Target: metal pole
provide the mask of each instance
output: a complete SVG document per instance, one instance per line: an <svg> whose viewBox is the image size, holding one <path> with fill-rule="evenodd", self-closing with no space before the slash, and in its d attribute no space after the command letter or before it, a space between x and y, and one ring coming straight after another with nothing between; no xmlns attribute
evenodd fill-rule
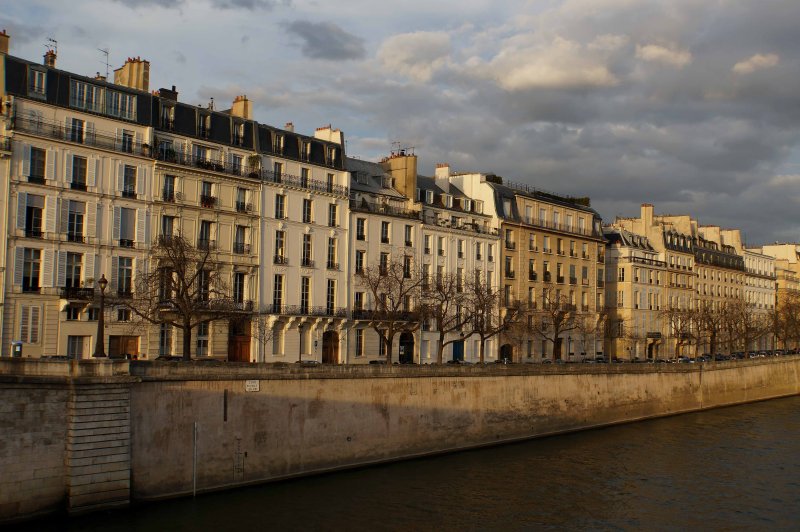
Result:
<svg viewBox="0 0 800 532"><path fill-rule="evenodd" d="M197 439L198 425L196 420L193 425L193 467L192 471L193 483L193 497L197 496L196 495L197 479Z"/></svg>
<svg viewBox="0 0 800 532"><path fill-rule="evenodd" d="M102 358L106 356L104 346L104 292L107 285L107 281L103 274L97 283L101 290L100 301L100 306L98 319L97 334L94 356L96 358Z"/></svg>

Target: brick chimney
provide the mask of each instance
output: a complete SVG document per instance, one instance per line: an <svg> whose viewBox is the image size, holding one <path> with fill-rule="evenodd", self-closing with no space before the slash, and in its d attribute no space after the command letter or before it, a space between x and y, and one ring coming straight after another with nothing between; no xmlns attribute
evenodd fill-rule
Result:
<svg viewBox="0 0 800 532"><path fill-rule="evenodd" d="M246 95L241 95L235 97L232 104L231 113L232 116L243 118L248 120L252 120L252 105L250 101Z"/></svg>
<svg viewBox="0 0 800 532"><path fill-rule="evenodd" d="M55 51L51 49L47 51L44 55L44 59L43 64L48 67L52 68L56 68L56 62L57 56Z"/></svg>
<svg viewBox="0 0 800 532"><path fill-rule="evenodd" d="M343 139L341 130L337 129L333 129L330 123L329 125L316 128L315 132L314 137L321 140L338 144L342 146Z"/></svg>
<svg viewBox="0 0 800 532"><path fill-rule="evenodd" d="M284 128L284 130L291 132L295 132L295 128L293 122L286 122Z"/></svg>
<svg viewBox="0 0 800 532"><path fill-rule="evenodd" d="M4 28L0 33L0 54L8 54L9 49L10 37Z"/></svg>
<svg viewBox="0 0 800 532"><path fill-rule="evenodd" d="M149 71L150 65L149 61L143 60L139 57L131 58L129 56L123 66L114 70L114 82L115 84L143 91L149 91Z"/></svg>
<svg viewBox="0 0 800 532"><path fill-rule="evenodd" d="M643 203L641 206L641 219L645 228L649 227L653 225L654 207L652 204L647 203Z"/></svg>

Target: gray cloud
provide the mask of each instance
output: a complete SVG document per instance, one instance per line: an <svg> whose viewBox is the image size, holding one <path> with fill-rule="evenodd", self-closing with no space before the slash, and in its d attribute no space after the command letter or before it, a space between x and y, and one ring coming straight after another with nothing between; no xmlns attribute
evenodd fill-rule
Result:
<svg viewBox="0 0 800 532"><path fill-rule="evenodd" d="M329 22L314 23L309 21L297 20L285 26L288 32L302 40L301 50L304 56L313 59L321 59L339 61L343 60L360 59L366 55L363 39L347 32L337 25Z"/></svg>
<svg viewBox="0 0 800 532"><path fill-rule="evenodd" d="M291 0L210 0L211 7L222 9L245 9L249 10L264 9L268 10L272 9L278 5L289 5ZM134 9L149 6L157 6L165 8L177 8L186 4L187 0L113 0Z"/></svg>

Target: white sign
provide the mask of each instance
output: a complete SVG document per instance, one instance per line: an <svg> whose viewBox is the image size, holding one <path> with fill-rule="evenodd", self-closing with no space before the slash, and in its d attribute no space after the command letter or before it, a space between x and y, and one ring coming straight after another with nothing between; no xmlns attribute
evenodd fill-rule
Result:
<svg viewBox="0 0 800 532"><path fill-rule="evenodd" d="M245 391L248 392L258 392L260 389L260 381L258 380L246 380L245 385Z"/></svg>

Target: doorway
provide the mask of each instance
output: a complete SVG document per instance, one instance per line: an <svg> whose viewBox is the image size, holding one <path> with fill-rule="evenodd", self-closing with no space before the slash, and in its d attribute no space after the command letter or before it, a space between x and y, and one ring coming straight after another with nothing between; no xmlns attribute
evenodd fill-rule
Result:
<svg viewBox="0 0 800 532"><path fill-rule="evenodd" d="M414 360L414 347L415 343L413 334L408 332L404 332L400 334L399 345L399 354L398 361L402 364L413 364Z"/></svg>
<svg viewBox="0 0 800 532"><path fill-rule="evenodd" d="M337 364L339 356L339 336L337 332L333 331L327 331L323 333L322 342L322 364Z"/></svg>

